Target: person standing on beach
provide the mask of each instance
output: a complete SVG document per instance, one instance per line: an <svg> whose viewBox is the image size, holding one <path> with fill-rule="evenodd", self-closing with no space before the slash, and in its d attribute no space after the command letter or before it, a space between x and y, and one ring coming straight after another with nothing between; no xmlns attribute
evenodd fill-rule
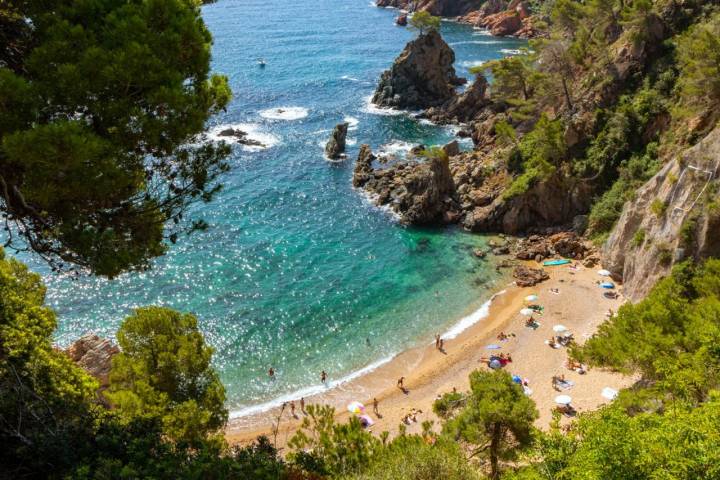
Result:
<svg viewBox="0 0 720 480"><path fill-rule="evenodd" d="M322 369L321 376L321 381L324 385L326 383L327 377L327 373L323 370Z"/></svg>
<svg viewBox="0 0 720 480"><path fill-rule="evenodd" d="M444 339L440 338L439 341L439 347L438 349L442 352L444 352Z"/></svg>
<svg viewBox="0 0 720 480"><path fill-rule="evenodd" d="M373 398L373 412L376 416L380 417L381 416L378 409L379 403L377 399L378 398Z"/></svg>
<svg viewBox="0 0 720 480"><path fill-rule="evenodd" d="M300 405L301 411L305 416L306 413L305 408L305 404L304 397L301 397L300 401Z"/></svg>
<svg viewBox="0 0 720 480"><path fill-rule="evenodd" d="M435 337L435 347L436 349L440 349L440 334L436 334Z"/></svg>
<svg viewBox="0 0 720 480"><path fill-rule="evenodd" d="M295 408L295 403L296 402L292 401L290 402L291 416L292 414L293 418L297 418L297 416L295 412L296 406Z"/></svg>
<svg viewBox="0 0 720 480"><path fill-rule="evenodd" d="M400 389L404 391L404 376L403 376L399 378L397 382L397 387Z"/></svg>

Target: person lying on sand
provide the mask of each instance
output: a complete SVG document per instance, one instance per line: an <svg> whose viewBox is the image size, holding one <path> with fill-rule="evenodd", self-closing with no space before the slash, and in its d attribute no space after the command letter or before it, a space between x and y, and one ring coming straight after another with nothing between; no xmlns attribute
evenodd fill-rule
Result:
<svg viewBox="0 0 720 480"><path fill-rule="evenodd" d="M549 340L546 341L546 344L551 347L551 348L556 349L560 348L556 341L556 337L552 336Z"/></svg>
<svg viewBox="0 0 720 480"><path fill-rule="evenodd" d="M567 359L569 360L566 363L566 367L570 370L574 371L582 375L586 373L586 371L587 371L585 366L579 362L571 359Z"/></svg>
<svg viewBox="0 0 720 480"><path fill-rule="evenodd" d="M533 316L530 316L530 317L526 319L525 324L526 327L536 329L539 327L539 323L535 320Z"/></svg>
<svg viewBox="0 0 720 480"><path fill-rule="evenodd" d="M560 293L559 289L555 288L550 288L549 291L554 294L558 294Z"/></svg>
<svg viewBox="0 0 720 480"><path fill-rule="evenodd" d="M556 407L555 410L561 414L562 414L569 417L575 416L578 412L569 404L565 405L561 405Z"/></svg>

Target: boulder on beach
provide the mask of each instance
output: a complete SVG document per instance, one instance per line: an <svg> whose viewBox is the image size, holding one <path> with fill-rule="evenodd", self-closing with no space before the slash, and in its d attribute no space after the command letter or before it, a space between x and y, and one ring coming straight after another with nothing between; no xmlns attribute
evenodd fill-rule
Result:
<svg viewBox="0 0 720 480"><path fill-rule="evenodd" d="M408 22L408 18L407 14L401 14L396 18L395 23L399 26L407 26Z"/></svg>
<svg viewBox="0 0 720 480"><path fill-rule="evenodd" d="M465 79L457 78L453 64L456 56L453 51L442 38L439 32L431 30L408 43L403 51L396 59L392 67L381 75L379 83L371 102L378 106L405 109L424 109L435 106L439 106L455 97L455 87L465 83Z"/></svg>
<svg viewBox="0 0 720 480"><path fill-rule="evenodd" d="M327 143L325 149L326 156L330 159L336 159L343 158L346 145L346 139L349 123L345 122L337 125L336 126L333 131L331 137Z"/></svg>
<svg viewBox="0 0 720 480"><path fill-rule="evenodd" d="M537 284L549 279L548 273L542 269L536 269L521 265L516 267L513 272L513 276L516 280L517 285L520 287L531 287L537 285Z"/></svg>

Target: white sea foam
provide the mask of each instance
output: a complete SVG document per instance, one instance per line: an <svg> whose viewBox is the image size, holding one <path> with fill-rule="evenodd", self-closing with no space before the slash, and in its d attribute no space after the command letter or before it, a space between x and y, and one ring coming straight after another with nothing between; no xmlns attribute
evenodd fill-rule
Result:
<svg viewBox="0 0 720 480"><path fill-rule="evenodd" d="M344 76L339 77L343 80L355 82L359 82L361 81L357 78L350 76L346 75L342 75Z"/></svg>
<svg viewBox="0 0 720 480"><path fill-rule="evenodd" d="M383 108L379 107L372 103L372 95L365 98L365 105L362 110L367 113L379 115L386 115L390 116L401 115L407 112L401 110L390 108Z"/></svg>
<svg viewBox="0 0 720 480"><path fill-rule="evenodd" d="M521 55L525 53L523 50L517 49L501 49L500 52L507 55Z"/></svg>
<svg viewBox="0 0 720 480"><path fill-rule="evenodd" d="M491 45L496 44L499 42L496 40L474 40L470 41L463 41L453 42L448 45L453 46L468 44L483 45Z"/></svg>
<svg viewBox="0 0 720 480"><path fill-rule="evenodd" d="M349 124L348 130L351 131L357 130L359 122L359 121L356 117L347 116L342 120L345 122Z"/></svg>
<svg viewBox="0 0 720 480"><path fill-rule="evenodd" d="M355 139L347 138L346 141L346 145L351 146L353 146L357 144L357 140Z"/></svg>
<svg viewBox="0 0 720 480"><path fill-rule="evenodd" d="M241 145L244 151L257 151L262 150L276 146L280 143L280 139L276 136L270 133L263 131L261 126L257 124L245 123L238 123L236 124L223 124L215 126L208 131L208 137L214 141L224 141L230 144L238 144L238 139L232 136L220 136L219 133L224 130L232 128L246 133L249 140L253 140L262 143L264 146L254 145Z"/></svg>
<svg viewBox="0 0 720 480"><path fill-rule="evenodd" d="M461 62L461 66L468 68L478 67L481 66L487 62L483 60L476 60L474 61L465 61Z"/></svg>
<svg viewBox="0 0 720 480"><path fill-rule="evenodd" d="M473 28L475 30L472 35L475 36L492 36L492 35L489 30L477 27Z"/></svg>
<svg viewBox="0 0 720 480"><path fill-rule="evenodd" d="M477 310L471 314L461 319L440 337L445 340L453 339L469 328L483 319L488 317L490 307L495 298L507 292L503 289L502 291L494 295Z"/></svg>
<svg viewBox="0 0 720 480"><path fill-rule="evenodd" d="M312 385L281 396L267 402L261 404L248 406L237 410L231 411L229 415L231 419L239 418L268 411L269 410L280 406L285 402L297 400L303 397L308 397L322 393L350 382L365 375L390 362L396 355L392 354L379 360L349 374L335 381L330 381L325 385Z"/></svg>
<svg viewBox="0 0 720 480"><path fill-rule="evenodd" d="M307 117L309 113L307 108L299 107L278 107L276 108L268 109L260 111L259 115L264 118L272 120L283 120L287 121L298 120Z"/></svg>
<svg viewBox="0 0 720 480"><path fill-rule="evenodd" d="M378 149L378 153L381 155L393 155L398 156L407 154L415 145L405 141L397 140L393 140L392 142L385 144L381 145Z"/></svg>

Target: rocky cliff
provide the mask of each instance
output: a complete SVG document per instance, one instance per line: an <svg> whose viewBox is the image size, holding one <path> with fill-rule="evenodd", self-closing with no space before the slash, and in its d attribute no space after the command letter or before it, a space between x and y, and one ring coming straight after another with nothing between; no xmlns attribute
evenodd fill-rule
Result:
<svg viewBox="0 0 720 480"><path fill-rule="evenodd" d="M604 265L625 284L625 294L630 300L638 301L646 295L658 279L668 274L674 263L689 258L700 259L712 256L720 256L720 205L717 200L720 187L720 128L716 128L704 139L669 162L638 191L634 199L626 204L621 217L603 248Z"/></svg>
<svg viewBox="0 0 720 480"><path fill-rule="evenodd" d="M440 105L452 99L455 95L455 87L462 84L465 80L457 77L453 65L456 55L437 31L431 30L407 44L404 50L396 59L392 67L381 75L380 81L372 100L375 105L404 109L423 109Z"/></svg>
<svg viewBox="0 0 720 480"><path fill-rule="evenodd" d="M451 17L455 17L467 14L480 8L485 0L384 0L377 0L375 4L379 7L390 7L414 11L426 11L434 16Z"/></svg>

